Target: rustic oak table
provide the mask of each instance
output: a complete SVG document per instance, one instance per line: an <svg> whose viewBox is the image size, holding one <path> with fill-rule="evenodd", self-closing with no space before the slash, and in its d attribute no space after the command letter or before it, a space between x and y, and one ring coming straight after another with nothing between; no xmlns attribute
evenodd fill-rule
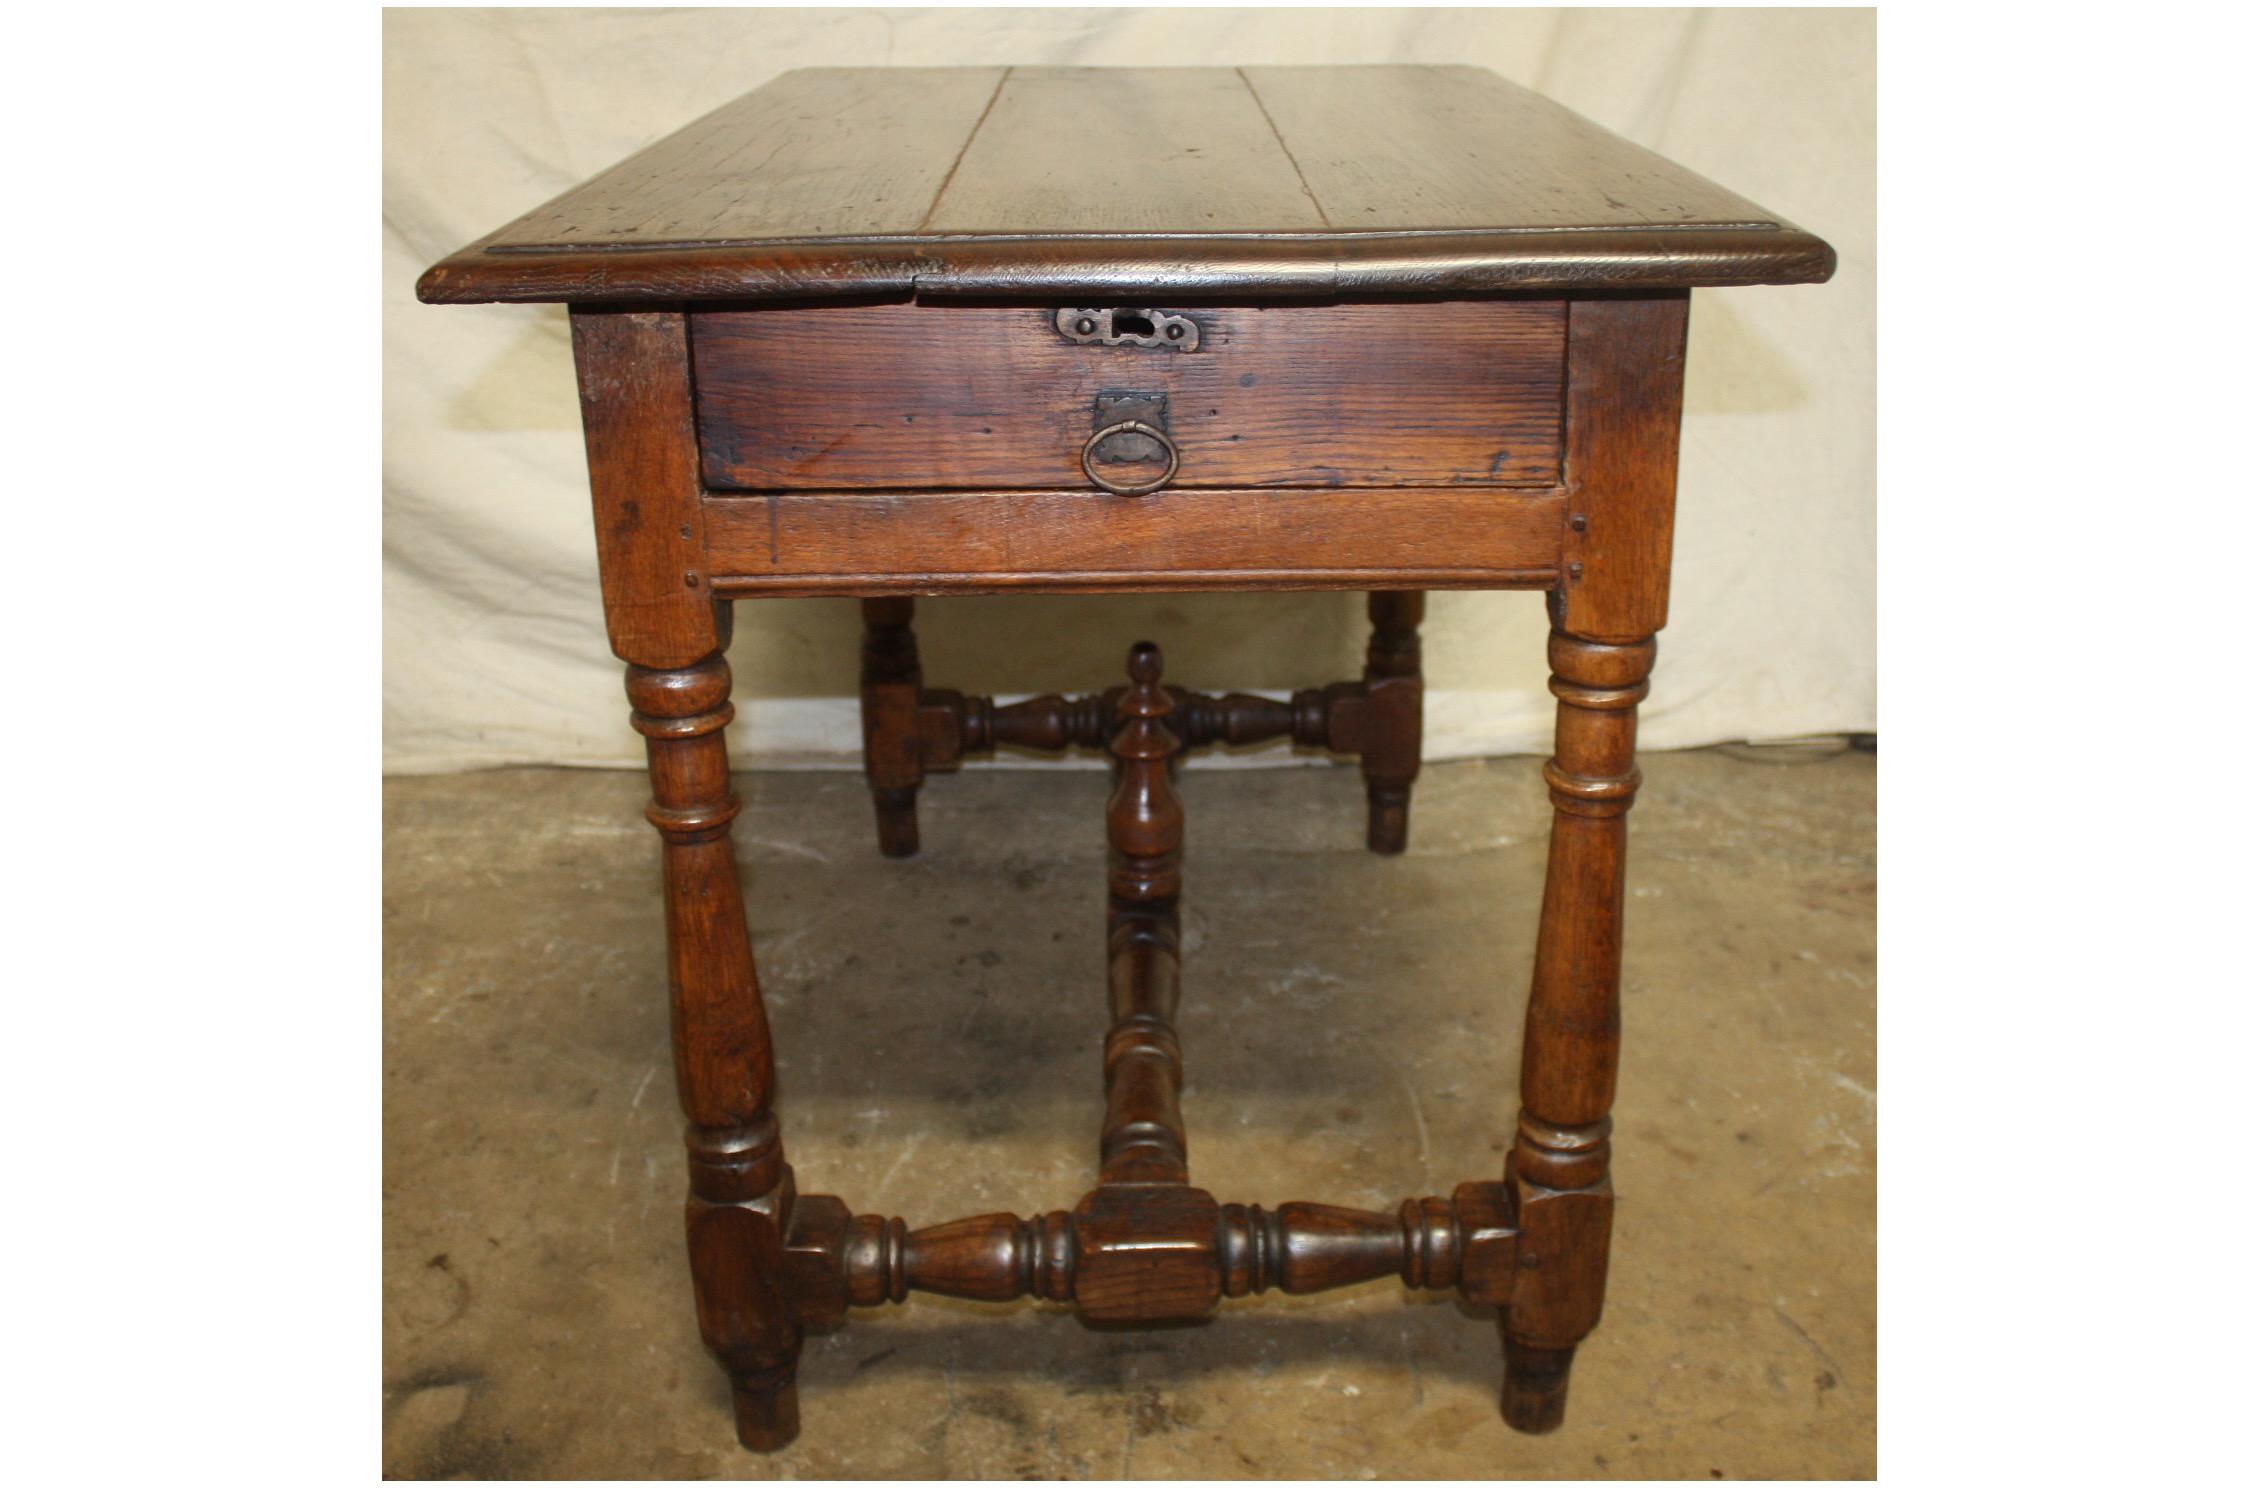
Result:
<svg viewBox="0 0 2256 1504"><path fill-rule="evenodd" d="M688 1237L702 1336L732 1377L742 1443L771 1450L795 1436L801 1335L917 1289L979 1299L1067 1301L1096 1323L1204 1319L1224 1295L1320 1289L1390 1275L1497 1310L1504 1345L1503 1418L1529 1432L1561 1423L1571 1356L1600 1316L1612 1212L1607 1139L1616 1072L1625 818L1637 785L1633 730L1666 607L1688 288L1825 280L1832 250L1757 206L1483 70L1455 67L1074 69L812 69L783 75L433 267L418 284L425 302L569 302L609 633L648 754L663 849L674 1049L690 1162ZM979 1215L920 1231L796 1189L776 1124L771 1046L729 838L730 602L775 595L861 598L866 759L883 851L912 854L923 777L1000 744L1110 751L1106 1101L1098 1185L1072 1212ZM1189 1183L1176 1008L1182 815L1169 772L1187 747L1278 738L1361 758L1373 851L1401 851L1420 747L1422 591L1433 588L1548 591L1558 733L1545 773L1555 810L1522 1063L1517 1139L1499 1176L1385 1210L1224 1205ZM918 595L1226 589L1369 590L1373 634L1363 677L1276 701L1168 687L1155 646L1135 645L1125 686L1008 704L922 685L910 605Z"/></svg>

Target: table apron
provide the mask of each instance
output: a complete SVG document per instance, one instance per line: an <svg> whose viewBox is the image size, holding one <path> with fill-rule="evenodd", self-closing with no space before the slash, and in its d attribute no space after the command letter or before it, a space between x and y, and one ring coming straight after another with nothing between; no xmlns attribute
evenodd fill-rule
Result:
<svg viewBox="0 0 2256 1504"><path fill-rule="evenodd" d="M1371 588L1548 588L1559 580L1566 492L1560 489L1456 488L1176 490L1125 499L1088 492L999 492L707 494L701 505L710 588L721 597Z"/></svg>

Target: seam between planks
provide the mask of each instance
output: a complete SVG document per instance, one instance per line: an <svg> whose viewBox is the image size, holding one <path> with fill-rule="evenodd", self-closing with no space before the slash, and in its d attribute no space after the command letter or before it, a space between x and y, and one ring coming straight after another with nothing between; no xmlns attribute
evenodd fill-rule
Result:
<svg viewBox="0 0 2256 1504"><path fill-rule="evenodd" d="M918 223L915 233L922 235L930 224L972 143L983 128L1010 77L1015 71L1015 65L1005 67L981 114L961 145L945 176L935 193L926 213Z"/></svg>
<svg viewBox="0 0 2256 1504"><path fill-rule="evenodd" d="M1320 200L1314 193L1289 146L1242 65L1233 70L1252 99L1293 170L1305 196L1316 210L1322 223L1327 230L1335 228Z"/></svg>

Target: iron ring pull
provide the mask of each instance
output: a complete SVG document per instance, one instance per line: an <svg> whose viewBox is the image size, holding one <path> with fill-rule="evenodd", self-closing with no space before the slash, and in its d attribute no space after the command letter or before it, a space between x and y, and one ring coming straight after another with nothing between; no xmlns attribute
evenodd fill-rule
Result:
<svg viewBox="0 0 2256 1504"><path fill-rule="evenodd" d="M1180 455L1176 445L1162 429L1138 420L1124 420L1099 429L1088 438L1081 452L1081 465L1090 482L1106 491L1119 496L1138 496L1158 490L1174 478L1179 467ZM1141 434L1158 442L1165 451L1167 457L1165 470L1156 479L1140 484L1119 484L1098 474L1094 461L1094 453L1098 445L1108 438L1125 433Z"/></svg>

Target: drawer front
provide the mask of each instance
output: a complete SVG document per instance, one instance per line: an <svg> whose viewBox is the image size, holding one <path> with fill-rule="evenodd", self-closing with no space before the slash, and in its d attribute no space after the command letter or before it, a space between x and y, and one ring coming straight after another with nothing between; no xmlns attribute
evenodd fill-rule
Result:
<svg viewBox="0 0 2256 1504"><path fill-rule="evenodd" d="M1094 339L1076 339L1056 308L899 305L698 311L690 319L704 483L712 491L1095 490L1082 468L1083 446L1125 393L1138 416L1163 399L1165 428L1181 459L1169 488L1553 486L1559 482L1566 305L1558 300L1486 300L1336 306L1160 309L1150 345L1101 342L1115 321L1104 316ZM1171 318L1196 326L1165 343ZM1157 467L1119 469L1123 480L1141 480Z"/></svg>

